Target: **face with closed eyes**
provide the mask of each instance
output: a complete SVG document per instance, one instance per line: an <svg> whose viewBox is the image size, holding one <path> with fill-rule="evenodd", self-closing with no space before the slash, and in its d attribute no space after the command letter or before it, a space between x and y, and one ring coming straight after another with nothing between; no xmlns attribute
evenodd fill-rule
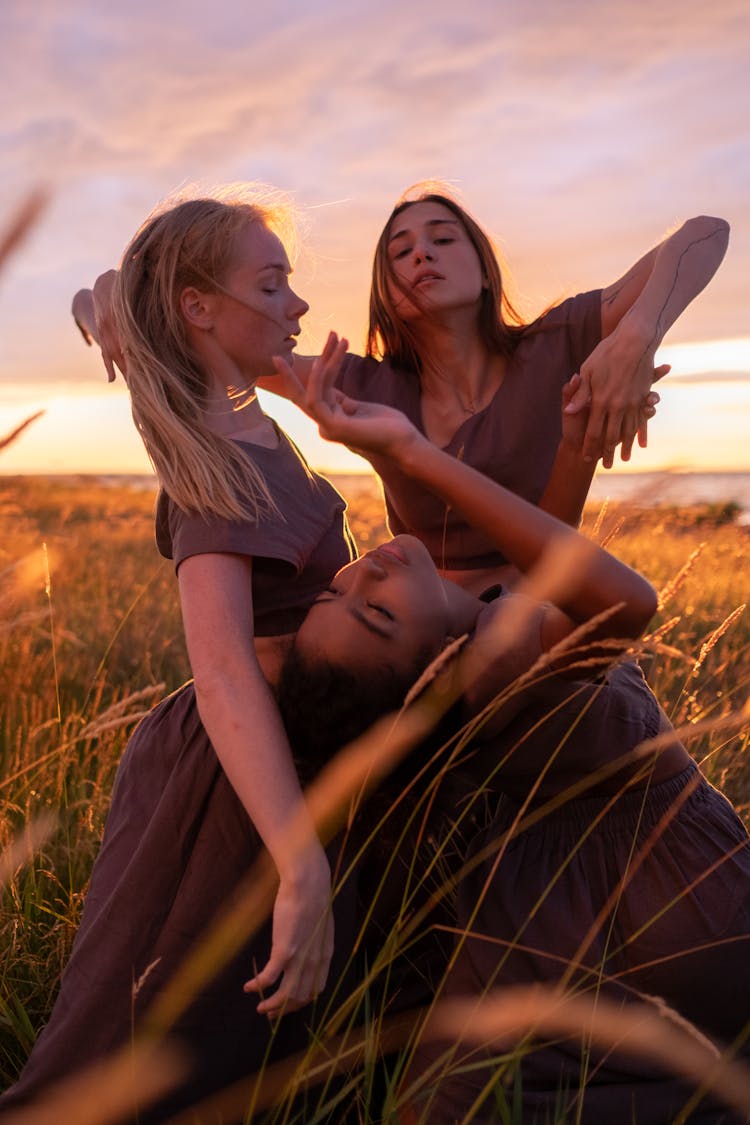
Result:
<svg viewBox="0 0 750 1125"><path fill-rule="evenodd" d="M216 368L216 353L249 383L275 372L273 357L277 355L290 359L300 328L300 319L308 310L308 304L295 293L290 284L291 267L283 245L275 233L259 221L249 221L235 236L228 270L214 293L203 293L191 286L182 295L183 309L194 309L200 318L199 327L210 332L213 362L210 366Z"/></svg>
<svg viewBox="0 0 750 1125"><path fill-rule="evenodd" d="M386 666L407 677L419 674L422 665L438 652L451 627L451 618L446 589L424 545L414 537L403 535L361 557L338 572L327 591L316 600L297 634L295 645L302 656L311 661L322 660L355 672Z"/></svg>
<svg viewBox="0 0 750 1125"><path fill-rule="evenodd" d="M392 222L387 245L388 270L390 275L389 297L398 316L408 321L426 313L433 314L459 308L478 309L485 283L479 256L460 218L446 206L432 201L422 201L406 206Z"/></svg>

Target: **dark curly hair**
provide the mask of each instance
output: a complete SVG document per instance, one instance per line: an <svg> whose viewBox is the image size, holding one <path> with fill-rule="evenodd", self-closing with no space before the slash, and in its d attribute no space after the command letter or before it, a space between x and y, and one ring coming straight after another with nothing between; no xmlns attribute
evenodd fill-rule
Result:
<svg viewBox="0 0 750 1125"><path fill-rule="evenodd" d="M276 692L278 704L301 780L306 783L342 748L365 731L386 713L400 709L409 688L421 669L429 660L431 653L427 652L415 662L414 675L404 676L387 665L365 677L340 666L322 661L312 662L304 658L296 647L292 647L284 662Z"/></svg>

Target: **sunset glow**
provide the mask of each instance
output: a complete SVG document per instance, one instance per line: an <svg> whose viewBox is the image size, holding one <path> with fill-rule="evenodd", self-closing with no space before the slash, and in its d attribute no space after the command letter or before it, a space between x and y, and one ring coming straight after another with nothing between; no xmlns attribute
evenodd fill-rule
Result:
<svg viewBox="0 0 750 1125"><path fill-rule="evenodd" d="M84 346L69 316L71 296L117 259L135 229L157 201L185 182L248 179L271 182L292 193L303 220L303 243L294 282L311 306L299 348L314 354L332 327L347 336L356 352L363 346L372 250L389 208L408 184L435 175L454 185L506 255L528 316L563 296L611 283L679 221L693 214L720 214L733 225L729 252L717 276L672 328L658 357L672 365L647 451L635 451L633 469L684 464L750 469L750 344L746 292L750 266L750 155L745 47L750 20L741 0L722 0L708 8L690 0L616 0L608 5L540 3L530 6L475 0L456 6L322 0L311 9L250 11L221 0L206 14L189 5L173 20L168 7L135 0L126 11L74 0L31 24L21 0L9 0L0 13L6 127L1 140L6 214L36 183L50 184L51 202L36 229L5 270L0 287L0 434L42 407L46 412L3 457L1 472L148 472L121 388L106 388L98 355ZM268 405L316 464L330 468L364 467L344 451L324 445L292 409L269 397Z"/></svg>

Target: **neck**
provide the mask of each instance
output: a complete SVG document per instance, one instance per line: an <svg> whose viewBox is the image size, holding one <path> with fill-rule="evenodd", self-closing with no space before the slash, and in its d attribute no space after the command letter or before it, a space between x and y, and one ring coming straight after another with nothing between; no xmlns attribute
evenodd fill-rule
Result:
<svg viewBox="0 0 750 1125"><path fill-rule="evenodd" d="M442 579L443 583L448 615L448 625L451 633L457 637L473 631L479 615L485 604L477 597L448 579Z"/></svg>
<svg viewBox="0 0 750 1125"><path fill-rule="evenodd" d="M496 391L504 375L505 365L504 357L489 352L479 337L474 324L472 331L467 331L465 325L433 324L420 342L422 365L420 380L423 395L448 406L457 405L466 413L473 413L485 406L489 397Z"/></svg>
<svg viewBox="0 0 750 1125"><path fill-rule="evenodd" d="M254 384L244 383L234 386L225 384L215 377L211 379L205 407L206 421L212 431L228 438L245 438L251 441L254 436L264 434L268 429L270 421L263 411L257 398Z"/></svg>

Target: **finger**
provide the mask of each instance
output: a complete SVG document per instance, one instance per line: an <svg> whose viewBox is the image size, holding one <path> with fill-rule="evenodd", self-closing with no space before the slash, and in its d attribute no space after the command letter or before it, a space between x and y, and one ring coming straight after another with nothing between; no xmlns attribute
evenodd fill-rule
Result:
<svg viewBox="0 0 750 1125"><path fill-rule="evenodd" d="M87 289L80 289L74 296L71 303L71 313L78 328L87 344L99 343L96 333L96 321L93 303L93 293Z"/></svg>
<svg viewBox="0 0 750 1125"><path fill-rule="evenodd" d="M281 356L273 356L272 361L275 371L284 381L284 386L291 401L298 405L302 405L305 395L305 388L295 373L292 366Z"/></svg>
<svg viewBox="0 0 750 1125"><path fill-rule="evenodd" d="M285 966L283 957L275 955L273 951L266 965L243 985L243 992L262 992L272 987L280 978Z"/></svg>
<svg viewBox="0 0 750 1125"><path fill-rule="evenodd" d="M660 396L657 392L651 391L646 397L644 401L647 408L654 409L659 404L661 400Z"/></svg>
<svg viewBox="0 0 750 1125"><path fill-rule="evenodd" d="M608 413L603 438L602 462L605 468L611 468L614 463L615 452L622 439L625 414L624 408L617 408Z"/></svg>
<svg viewBox="0 0 750 1125"><path fill-rule="evenodd" d="M336 385L340 372L341 364L348 348L348 341L344 338L338 339L335 333L332 333L334 344L326 358L321 374L322 395L330 405L335 405L337 390Z"/></svg>
<svg viewBox="0 0 750 1125"><path fill-rule="evenodd" d="M637 431L639 422L639 414L637 410L632 409L624 412L622 423L622 437L620 453L621 460L625 462L629 461Z"/></svg>
<svg viewBox="0 0 750 1125"><path fill-rule="evenodd" d="M271 995L264 997L257 1006L258 1013L272 1018L282 1015L286 1012L297 1010L312 1002L316 994L314 987L314 971L308 971L302 972L296 963L291 963L285 971L282 983Z"/></svg>
<svg viewBox="0 0 750 1125"><path fill-rule="evenodd" d="M113 360L109 354L102 350L101 354L104 365L107 372L108 382L111 383L116 380L116 369Z"/></svg>
<svg viewBox="0 0 750 1125"><path fill-rule="evenodd" d="M642 418L639 425L637 438L639 447L642 448L646 448L648 443L648 419Z"/></svg>
<svg viewBox="0 0 750 1125"><path fill-rule="evenodd" d="M74 316L74 321L84 340L87 345L91 347L94 342L93 337L83 324L76 318Z"/></svg>
<svg viewBox="0 0 750 1125"><path fill-rule="evenodd" d="M320 354L313 363L307 383L306 404L306 409L315 416L314 411L319 404L326 402L326 389L325 378L326 366L338 341L335 333L329 332L326 342Z"/></svg>
<svg viewBox="0 0 750 1125"><path fill-rule="evenodd" d="M562 401L564 410L569 405L572 400L574 395L578 390L581 383L581 374L575 373L568 382L563 385L562 392Z"/></svg>
<svg viewBox="0 0 750 1125"><path fill-rule="evenodd" d="M288 996L279 989L276 993L260 1002L255 1009L260 1015L264 1015L271 1019L279 1018L286 1013L298 1010L311 1001L299 1001Z"/></svg>
<svg viewBox="0 0 750 1125"><path fill-rule="evenodd" d="M577 387L564 407L565 412L570 414L577 413L588 406L591 400L590 382L588 376L584 372L574 374L570 382L577 378L578 382Z"/></svg>
<svg viewBox="0 0 750 1125"><path fill-rule="evenodd" d="M321 354L313 365L307 385L306 411L321 424L334 412L337 405L339 392L336 386L341 364L348 348L348 341L344 338L339 339L332 331Z"/></svg>
<svg viewBox="0 0 750 1125"><path fill-rule="evenodd" d="M592 407L582 448L583 457L585 461L591 461L596 459L600 456L602 445L602 439L605 422L605 416L602 408L592 404Z"/></svg>
<svg viewBox="0 0 750 1125"><path fill-rule="evenodd" d="M652 381L653 383L661 379L671 371L671 364L666 363L659 366L654 369L654 377Z"/></svg>

